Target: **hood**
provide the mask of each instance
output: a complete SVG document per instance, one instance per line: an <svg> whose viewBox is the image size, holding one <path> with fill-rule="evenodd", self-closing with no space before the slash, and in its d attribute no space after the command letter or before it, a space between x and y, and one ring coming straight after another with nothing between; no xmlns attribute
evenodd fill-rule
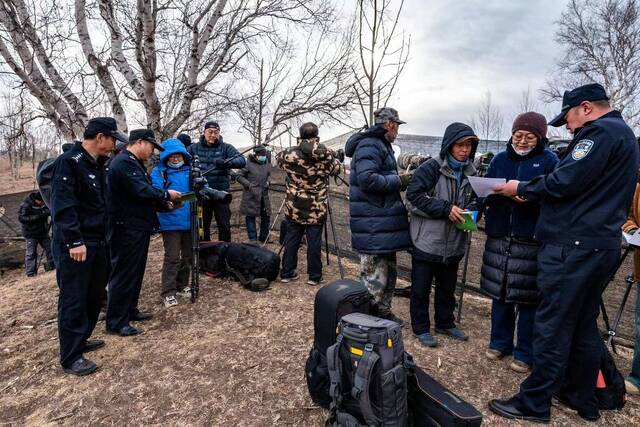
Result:
<svg viewBox="0 0 640 427"><path fill-rule="evenodd" d="M380 125L375 125L362 132L357 133L351 136L348 140L345 146L345 155L348 157L353 157L354 154L359 143L364 139L372 137L380 139L389 145L389 143L384 137L387 131L387 130Z"/></svg>
<svg viewBox="0 0 640 427"><path fill-rule="evenodd" d="M176 138L171 138L163 142L164 151L160 152L160 161L162 165L165 165L167 160L170 155L180 153L178 154L182 154L185 160L185 164L190 164L191 160L191 155L187 151L184 145L181 141Z"/></svg>
<svg viewBox="0 0 640 427"><path fill-rule="evenodd" d="M463 123L456 122L447 126L443 138L441 148L439 155L442 160L444 160L451 146L458 141L467 137L475 137L476 139L468 159L474 159L478 144L478 138L471 127Z"/></svg>

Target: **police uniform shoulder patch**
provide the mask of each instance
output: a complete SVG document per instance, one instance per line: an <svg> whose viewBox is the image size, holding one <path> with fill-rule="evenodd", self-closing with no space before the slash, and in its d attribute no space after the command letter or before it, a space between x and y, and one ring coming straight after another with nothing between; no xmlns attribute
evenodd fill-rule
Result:
<svg viewBox="0 0 640 427"><path fill-rule="evenodd" d="M578 142L573 149L571 155L574 160L578 161L585 157L590 151L594 145L594 141L587 139L585 139Z"/></svg>

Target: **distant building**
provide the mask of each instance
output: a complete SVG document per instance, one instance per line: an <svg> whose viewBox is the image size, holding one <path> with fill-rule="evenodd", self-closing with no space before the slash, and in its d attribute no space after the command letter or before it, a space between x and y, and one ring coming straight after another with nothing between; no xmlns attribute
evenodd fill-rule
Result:
<svg viewBox="0 0 640 427"><path fill-rule="evenodd" d="M423 155L429 155L433 157L439 154L442 143L442 137L438 136L431 136L404 134L399 134L394 144L394 149L396 156L402 153L412 152ZM507 141L485 140L481 140L478 146L478 153L482 153L490 151L495 154L506 149ZM344 147L349 137L356 132L352 131L323 142L329 148L336 150Z"/></svg>

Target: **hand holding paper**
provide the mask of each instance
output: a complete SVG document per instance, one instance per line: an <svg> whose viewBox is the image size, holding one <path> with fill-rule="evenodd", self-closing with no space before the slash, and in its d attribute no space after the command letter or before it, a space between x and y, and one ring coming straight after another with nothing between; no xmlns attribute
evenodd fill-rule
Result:
<svg viewBox="0 0 640 427"><path fill-rule="evenodd" d="M505 185L507 179L501 178L488 178L482 177L470 176L468 178L471 185L473 189L477 196L482 198L495 193L496 189L500 187L501 185Z"/></svg>

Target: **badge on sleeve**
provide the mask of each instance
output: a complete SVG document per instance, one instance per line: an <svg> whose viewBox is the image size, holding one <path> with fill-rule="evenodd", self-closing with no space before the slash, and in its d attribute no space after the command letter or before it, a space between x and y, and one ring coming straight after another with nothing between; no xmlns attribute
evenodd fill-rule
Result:
<svg viewBox="0 0 640 427"><path fill-rule="evenodd" d="M587 139L585 139L578 142L574 148L572 152L572 158L577 161L585 157L590 151L594 144L594 141Z"/></svg>

